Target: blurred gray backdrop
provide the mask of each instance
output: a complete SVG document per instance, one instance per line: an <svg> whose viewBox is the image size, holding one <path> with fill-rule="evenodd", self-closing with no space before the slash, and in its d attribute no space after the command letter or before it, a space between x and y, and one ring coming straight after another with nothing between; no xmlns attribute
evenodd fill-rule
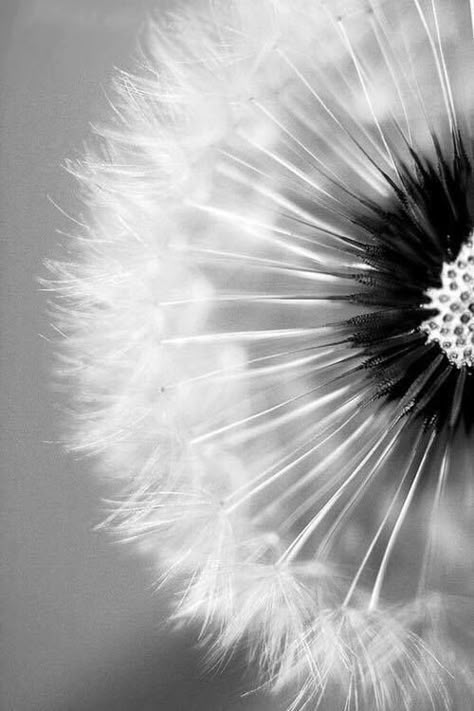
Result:
<svg viewBox="0 0 474 711"><path fill-rule="evenodd" d="M57 442L61 415L58 396L50 386L52 353L51 332L45 313L46 298L36 279L45 273L43 258L58 255L59 231L70 232L71 223L52 203L59 205L66 213L78 214L74 183L61 166L67 158L78 154L89 129L89 122L104 114L106 89L115 66L126 67L147 8L145 0L0 0L1 198L1 340L2 496L1 711L118 711L189 710L222 711L278 708L276 703L254 696L243 698L239 694L245 687L242 669L238 661L217 679L204 674L192 633L172 634L165 623L168 612L167 595L151 590L151 577L141 560L92 529L101 520L100 487L89 474L87 462L65 456Z"/></svg>

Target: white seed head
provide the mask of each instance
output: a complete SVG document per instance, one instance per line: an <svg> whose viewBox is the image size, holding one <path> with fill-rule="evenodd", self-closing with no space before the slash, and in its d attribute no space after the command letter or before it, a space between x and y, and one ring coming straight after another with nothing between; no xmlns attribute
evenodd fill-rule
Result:
<svg viewBox="0 0 474 711"><path fill-rule="evenodd" d="M427 308L436 309L439 313L423 322L421 328L427 335L427 343L438 343L440 347L452 364L459 368L474 366L474 242L470 238L462 247L455 261L443 264L441 275L441 287L427 289L426 293L430 300Z"/></svg>
<svg viewBox="0 0 474 711"><path fill-rule="evenodd" d="M84 186L89 216L78 221L64 261L50 264L58 300L55 327L65 337L60 368L75 384L75 421L68 442L76 450L94 455L119 488L108 524L153 559L159 580L174 579L179 590L176 617L202 623L200 639L216 669L241 645L266 688L296 691L290 709L446 710L444 670L472 669L472 658L455 640L441 614L427 621L425 600L432 591L450 592L449 574L455 564L461 592L472 591L472 556L460 554L459 541L473 540L472 428L466 435L448 423L473 422L474 381L465 371L474 366L474 232L454 261L444 264L437 288L430 288L426 235L469 235L470 225L453 234L467 210L457 204L472 188L462 169L473 145L471 70L474 53L466 0L204 0L183 5L172 18L150 22L137 76L119 75L113 102L115 116L72 170ZM427 278L414 285L414 272Z"/></svg>

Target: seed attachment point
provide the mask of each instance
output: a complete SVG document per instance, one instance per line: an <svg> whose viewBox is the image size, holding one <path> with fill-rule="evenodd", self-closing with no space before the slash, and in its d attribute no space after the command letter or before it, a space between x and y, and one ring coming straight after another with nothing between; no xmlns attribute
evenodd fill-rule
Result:
<svg viewBox="0 0 474 711"><path fill-rule="evenodd" d="M437 343L452 364L459 368L466 367L474 368L474 243L472 235L462 247L456 259L449 263L444 263L441 274L441 287L430 288L425 292L430 302L425 306L429 309L438 311L437 315L424 321L421 326L421 330L427 334L427 343Z"/></svg>

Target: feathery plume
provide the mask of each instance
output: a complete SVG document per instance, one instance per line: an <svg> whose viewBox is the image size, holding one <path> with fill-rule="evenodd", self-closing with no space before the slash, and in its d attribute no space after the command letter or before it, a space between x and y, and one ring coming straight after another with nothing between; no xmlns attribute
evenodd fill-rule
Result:
<svg viewBox="0 0 474 711"><path fill-rule="evenodd" d="M96 455L102 469L119 480L116 506L108 521L125 539L139 542L155 559L160 577L178 576L180 591L176 617L199 619L210 663L218 666L243 644L268 689L294 689L293 709L433 709L473 703L472 642L464 630L473 610L474 238L472 19L468 0L295 0L207 0L200 9L184 7L164 20L150 20L137 75L118 74L110 124L99 129L83 162L69 166L83 187L89 217L70 246L70 258L52 264L57 326L65 335L61 368L74 383L76 409L70 442L75 449Z"/></svg>

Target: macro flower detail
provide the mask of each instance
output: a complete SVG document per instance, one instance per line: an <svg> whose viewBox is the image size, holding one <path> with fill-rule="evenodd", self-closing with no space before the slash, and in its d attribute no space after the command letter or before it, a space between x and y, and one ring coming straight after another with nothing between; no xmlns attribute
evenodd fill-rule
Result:
<svg viewBox="0 0 474 711"><path fill-rule="evenodd" d="M472 239L469 239L460 249L457 259L450 263L444 263L441 275L441 287L428 289L427 294L430 298L430 305L437 313L432 319L428 318L421 328L428 336L427 343L439 343L451 363L459 368L467 367L472 368L474 364L474 325L473 321L474 315L473 289L472 284L474 280L474 252Z"/></svg>
<svg viewBox="0 0 474 711"><path fill-rule="evenodd" d="M136 541L156 563L157 576L178 586L176 618L199 621L209 663L218 667L243 646L264 687L293 694L289 709L465 709L472 703L474 642L468 630L473 610L474 239L473 114L473 23L467 0L232 1L207 1L200 7L180 9L165 19L150 19L136 75L118 74L109 122L98 129L85 158L69 166L82 185L89 214L80 221L66 260L52 263L57 327L63 336L62 371L74 384L75 408L69 439L72 448L95 455L101 471L117 479L117 499L106 522L125 540Z"/></svg>

